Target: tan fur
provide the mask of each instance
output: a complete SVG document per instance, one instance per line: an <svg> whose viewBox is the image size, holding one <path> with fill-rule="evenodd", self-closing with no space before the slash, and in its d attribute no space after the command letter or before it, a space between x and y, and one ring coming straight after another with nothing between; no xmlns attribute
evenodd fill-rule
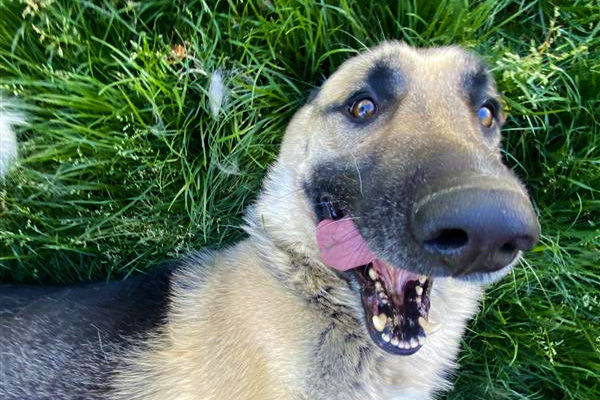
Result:
<svg viewBox="0 0 600 400"><path fill-rule="evenodd" d="M410 157L423 141L445 141L483 158L499 156L497 141L485 142L474 127L473 116L459 98L460 73L474 67L472 56L457 48L416 50L400 43L387 43L347 61L324 85L315 100L298 111L287 128L278 160L272 168L257 202L247 215L248 238L232 248L196 259L175 275L168 324L123 358L114 376L112 399L201 399L205 400L260 399L431 399L436 392L449 387L448 375L454 368L460 340L467 322L477 310L481 287L450 278L436 278L431 297L430 319L441 323L442 329L427 339L427 343L413 356L388 355L372 343L364 325L364 316L359 297L336 272L321 263L315 236L315 219L312 205L301 192L303 181L313 165L341 154L350 155L387 150L387 157ZM368 138L360 140L344 131L338 116L325 115L317 110L321 106L345 99L365 76L367 70L382 59L400 66L409 79L403 108L390 119L375 122L369 129Z"/></svg>

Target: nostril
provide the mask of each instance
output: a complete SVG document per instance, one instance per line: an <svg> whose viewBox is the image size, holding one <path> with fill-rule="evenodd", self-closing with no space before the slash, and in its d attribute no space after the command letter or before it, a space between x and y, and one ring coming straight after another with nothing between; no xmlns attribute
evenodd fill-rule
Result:
<svg viewBox="0 0 600 400"><path fill-rule="evenodd" d="M508 265L517 259L521 252L530 250L535 244L539 236L539 225L534 211L526 196L503 182L485 182L474 179L473 184L469 181L462 185L451 187L444 186L418 200L408 220L414 241L425 254L423 258L455 275L467 274L474 272L489 272L498 270Z"/></svg>
<svg viewBox="0 0 600 400"><path fill-rule="evenodd" d="M464 247L468 242L468 233L461 229L445 229L440 231L432 238L424 241L425 248L429 251L435 253L441 253L443 254L452 253Z"/></svg>
<svg viewBox="0 0 600 400"><path fill-rule="evenodd" d="M490 256L487 263L485 269L489 271L495 271L500 269L504 267L513 262L516 258L519 248L519 246L515 239L506 242L498 247L496 251L490 252Z"/></svg>
<svg viewBox="0 0 600 400"><path fill-rule="evenodd" d="M512 243L508 242L506 243L504 243L500 248L500 252L506 254L512 254L516 252L516 248L515 247Z"/></svg>
<svg viewBox="0 0 600 400"><path fill-rule="evenodd" d="M528 235L523 235L525 236L520 236L515 238L512 242L514 248L518 250L527 251L531 249L534 245L537 240L533 237Z"/></svg>

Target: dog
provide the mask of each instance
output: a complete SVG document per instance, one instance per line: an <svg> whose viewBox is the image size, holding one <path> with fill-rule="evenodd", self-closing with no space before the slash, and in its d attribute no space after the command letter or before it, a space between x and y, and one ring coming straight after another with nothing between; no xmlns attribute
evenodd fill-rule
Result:
<svg viewBox="0 0 600 400"><path fill-rule="evenodd" d="M400 42L385 42L350 59L317 89L289 123L277 158L254 205L245 214L246 239L224 250L199 252L153 274L111 283L39 288L5 285L0 292L0 312L2 317L0 395L4 399L101 399L105 400L166 399L304 399L430 399L449 387L465 325L477 310L484 285L504 277L539 237L539 223L523 183L503 164L500 152L500 129L504 121L500 99L491 74L476 56L458 47L414 48Z"/></svg>

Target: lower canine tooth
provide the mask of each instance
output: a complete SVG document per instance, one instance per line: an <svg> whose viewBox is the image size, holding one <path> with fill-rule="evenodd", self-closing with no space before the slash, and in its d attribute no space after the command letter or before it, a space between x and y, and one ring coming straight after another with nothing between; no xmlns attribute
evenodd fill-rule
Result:
<svg viewBox="0 0 600 400"><path fill-rule="evenodd" d="M384 312L376 316L375 314L372 318L372 322L374 326L377 331L382 332L384 329L387 322L387 317Z"/></svg>
<svg viewBox="0 0 600 400"><path fill-rule="evenodd" d="M419 325L421 326L427 335L430 335L436 332L441 328L440 324L431 322L422 317L419 317L418 320Z"/></svg>
<svg viewBox="0 0 600 400"><path fill-rule="evenodd" d="M369 276L372 280L376 280L378 278L378 274L377 273L374 269L375 268L370 268L368 272Z"/></svg>

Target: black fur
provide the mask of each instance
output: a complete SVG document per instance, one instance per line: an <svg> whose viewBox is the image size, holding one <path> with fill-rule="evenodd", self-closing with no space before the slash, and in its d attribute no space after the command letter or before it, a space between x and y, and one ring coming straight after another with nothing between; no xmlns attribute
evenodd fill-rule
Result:
<svg viewBox="0 0 600 400"><path fill-rule="evenodd" d="M463 83L464 88L469 104L473 110L477 110L482 105L491 97L490 92L492 83L492 79L487 70L483 65L480 65L476 71L469 73L464 76Z"/></svg>
<svg viewBox="0 0 600 400"><path fill-rule="evenodd" d="M404 90L406 85L403 75L398 71L383 63L378 63L368 71L367 77L366 81L370 90L379 104L386 106L397 102L400 93Z"/></svg>
<svg viewBox="0 0 600 400"><path fill-rule="evenodd" d="M344 159L336 159L332 161L323 163L315 167L308 181L304 182L304 190L311 203L314 204L314 210L316 217L316 222L332 217L330 208L340 215L352 214L355 201L360 194L360 178L358 174L358 170L364 170L368 169L368 164L357 166L353 161Z"/></svg>
<svg viewBox="0 0 600 400"><path fill-rule="evenodd" d="M385 114L389 110L394 109L398 105L406 91L406 79L400 70L391 67L384 63L378 63L367 72L366 78L362 87L350 93L343 103L336 103L326 107L326 112L333 113L341 112L346 114L349 118L357 127L362 127L371 123L379 119L381 114ZM349 112L354 102L365 98L371 98L376 105L377 113L375 117L367 120L360 120L352 117Z"/></svg>
<svg viewBox="0 0 600 400"><path fill-rule="evenodd" d="M168 306L168 294L169 282L174 266L168 266L148 275L133 277L123 281L83 284L65 287L60 286L44 287L8 285L0 285L0 355L1 359L0 396L3 400L27 398L31 400L57 398L68 394L71 399L95 399L108 389L104 386L115 364L113 355L128 348L130 338L143 336L164 322Z"/></svg>

